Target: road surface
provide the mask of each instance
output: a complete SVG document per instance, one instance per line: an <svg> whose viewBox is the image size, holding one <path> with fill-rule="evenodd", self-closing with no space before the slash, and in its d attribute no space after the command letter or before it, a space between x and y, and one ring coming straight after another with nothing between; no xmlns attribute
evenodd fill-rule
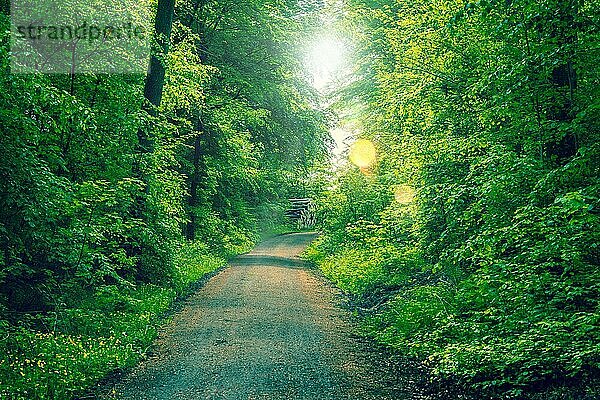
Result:
<svg viewBox="0 0 600 400"><path fill-rule="evenodd" d="M340 297L334 288L297 257L316 235L308 233L297 233L279 236L266 241L249 253L238 257L228 267L208 281L161 330L152 356L116 383L111 398L119 399L186 400L224 399L233 400L269 399L369 400L416 398L414 391L410 396L405 392L408 388L398 382L399 377L388 368L384 357L355 335L356 328L346 310L339 306Z"/></svg>

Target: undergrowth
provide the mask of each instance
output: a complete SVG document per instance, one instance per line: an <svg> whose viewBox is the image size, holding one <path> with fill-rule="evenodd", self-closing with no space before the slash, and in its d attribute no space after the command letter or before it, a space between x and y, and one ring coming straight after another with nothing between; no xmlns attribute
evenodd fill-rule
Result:
<svg viewBox="0 0 600 400"><path fill-rule="evenodd" d="M475 188L481 192L467 203L448 200L444 205L446 219L443 223L433 219L433 208L425 188L416 193L415 199L407 204L377 195L386 178L358 177L356 181L344 182L320 199L324 232L305 253L347 295L362 319L365 334L403 355L420 361L438 382L453 382L481 399L599 399L600 353L600 277L598 273L599 213L598 185L584 173L598 173L582 155L558 172L536 171L539 183L529 190L517 185L509 192L485 192L487 183L499 174L497 167L487 171L476 170ZM583 175L579 189L555 190L549 189L559 173L566 177ZM432 194L452 199L465 191L461 185L436 189ZM501 207L496 204L509 201L522 204Z"/></svg>
<svg viewBox="0 0 600 400"><path fill-rule="evenodd" d="M88 293L69 294L62 299L63 303L53 311L41 314L26 314L14 317L12 321L0 320L0 398L14 400L51 399L70 399L85 391L96 382L113 371L126 369L134 366L147 350L156 336L158 326L176 298L186 292L188 287L208 273L224 265L226 260L208 253L205 244L191 243L182 245L177 256L177 277L169 288L148 284L121 286L103 286L89 289Z"/></svg>

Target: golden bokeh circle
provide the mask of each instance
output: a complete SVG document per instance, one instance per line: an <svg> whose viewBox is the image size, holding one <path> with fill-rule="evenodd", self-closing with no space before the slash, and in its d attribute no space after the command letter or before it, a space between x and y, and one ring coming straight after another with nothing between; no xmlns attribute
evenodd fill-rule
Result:
<svg viewBox="0 0 600 400"><path fill-rule="evenodd" d="M375 162L377 154L374 144L370 141L366 139L358 139L350 146L349 157L350 161L355 165L362 169L368 168Z"/></svg>

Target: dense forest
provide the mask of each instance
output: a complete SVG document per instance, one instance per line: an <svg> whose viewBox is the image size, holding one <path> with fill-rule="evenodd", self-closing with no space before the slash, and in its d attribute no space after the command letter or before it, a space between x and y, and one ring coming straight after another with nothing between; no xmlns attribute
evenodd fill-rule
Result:
<svg viewBox="0 0 600 400"><path fill-rule="evenodd" d="M351 162L341 169L319 202L324 233L309 253L329 277L354 298L357 312L365 318L365 332L373 338L425 363L438 380L452 381L475 389L478 398L539 398L597 398L600 361L600 223L600 91L598 2L570 0L458 1L348 0L340 25L355 39L355 70L332 100L348 128L360 138L347 152Z"/></svg>
<svg viewBox="0 0 600 400"><path fill-rule="evenodd" d="M147 74L115 73L24 74L11 71L11 16L8 1L1 2L0 27L0 399L69 399L83 394L111 372L131 367L146 353L174 299L190 292L199 279L225 265L228 259L250 249L262 236L288 230L284 214L290 197L312 197L317 208L319 236L305 255L350 298L364 335L422 366L430 381L452 385L479 398L590 399L600 396L600 100L600 31L598 2L579 0L342 0L149 0L154 35ZM325 30L339 39L349 56L326 88L317 90L303 60L307 45ZM340 162L332 162L330 130L337 125L348 133Z"/></svg>

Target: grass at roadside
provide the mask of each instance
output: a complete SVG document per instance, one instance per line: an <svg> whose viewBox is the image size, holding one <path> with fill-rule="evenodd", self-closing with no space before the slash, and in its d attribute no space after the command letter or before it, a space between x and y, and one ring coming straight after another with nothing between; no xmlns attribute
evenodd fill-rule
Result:
<svg viewBox="0 0 600 400"><path fill-rule="evenodd" d="M181 248L178 259L179 276L170 287L162 287L153 285L125 286L101 286L65 306L48 313L22 316L15 322L0 321L0 398L15 400L50 399L70 399L76 396L113 371L132 367L148 349L156 335L158 325L177 297L187 293L194 282L225 264L225 259L207 254L205 246L198 244L186 244Z"/></svg>
<svg viewBox="0 0 600 400"><path fill-rule="evenodd" d="M323 235L306 250L304 256L318 266L325 276L338 286L348 297L351 305L361 318L362 333L397 354L417 362L428 371L431 387L442 386L476 399L586 400L600 398L600 387L597 381L599 345L598 312L582 312L574 315L539 306L534 302L519 315L509 307L516 301L526 302L515 295L502 304L498 298L495 306L484 305L483 310L479 311L473 301L482 289L485 277L479 274L453 285L423 269L421 260L414 253L397 251L391 246L362 247L337 245L328 247L327 236ZM519 278L528 284L527 288L534 294L535 285L527 282L534 274L523 274ZM506 279L512 285L518 285L517 281Z"/></svg>

